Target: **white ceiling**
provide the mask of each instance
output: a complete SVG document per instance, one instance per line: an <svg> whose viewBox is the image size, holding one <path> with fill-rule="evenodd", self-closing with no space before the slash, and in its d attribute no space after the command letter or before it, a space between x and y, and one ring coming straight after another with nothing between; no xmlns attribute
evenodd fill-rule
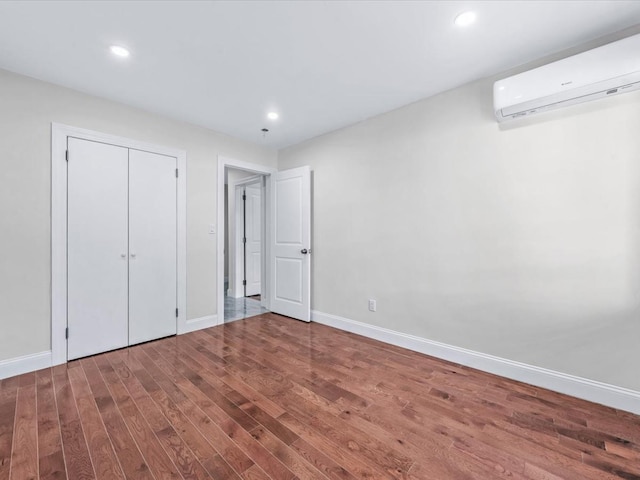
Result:
<svg viewBox="0 0 640 480"><path fill-rule="evenodd" d="M0 67L232 135L242 139L278 148L291 145L468 82L497 73L513 67L640 23L640 1L506 1L146 1L0 1ZM470 8L477 13L477 23L465 29L453 25L455 15ZM107 49L112 44L127 46L133 54L126 60L114 58ZM270 109L282 115L275 123L265 118ZM264 138L260 131L264 126L271 130Z"/></svg>

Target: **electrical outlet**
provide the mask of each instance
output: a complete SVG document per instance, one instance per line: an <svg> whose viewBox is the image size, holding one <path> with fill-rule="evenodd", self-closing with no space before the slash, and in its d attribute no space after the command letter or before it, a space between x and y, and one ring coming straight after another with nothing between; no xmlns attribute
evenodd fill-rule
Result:
<svg viewBox="0 0 640 480"><path fill-rule="evenodd" d="M376 300L374 299L369 299L368 302L368 307L369 311L375 312L377 307Z"/></svg>

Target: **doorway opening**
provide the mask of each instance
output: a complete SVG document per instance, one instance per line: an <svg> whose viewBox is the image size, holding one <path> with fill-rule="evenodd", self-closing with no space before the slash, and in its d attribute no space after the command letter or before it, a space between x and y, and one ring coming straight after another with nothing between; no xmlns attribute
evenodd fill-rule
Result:
<svg viewBox="0 0 640 480"><path fill-rule="evenodd" d="M225 204L224 265L225 269L224 282L224 322L255 316L268 311L263 305L262 298L266 297L263 291L266 255L266 233L265 229L266 205L265 199L266 175L235 168L227 167L225 171Z"/></svg>
<svg viewBox="0 0 640 480"><path fill-rule="evenodd" d="M304 321L310 322L311 274L311 171L308 165L281 171L265 166L218 156L217 195L217 228L212 232L217 234L217 284L216 288L217 312L214 323L218 325L233 319L225 316L225 299L235 298L258 302L263 309ZM237 183L247 184L255 180L255 176L261 186L261 216L260 300L245 297L244 285L236 286L234 293L238 297L227 295L235 282L230 278L234 271L234 257L231 253L235 228L235 216L228 213L229 203L240 204L235 199ZM233 189L229 183L229 174L234 171L242 172L243 183L236 181ZM243 273L240 278L248 281L249 277ZM246 317L243 311L240 318ZM246 260L242 267L249 264ZM260 314L260 310L252 315Z"/></svg>

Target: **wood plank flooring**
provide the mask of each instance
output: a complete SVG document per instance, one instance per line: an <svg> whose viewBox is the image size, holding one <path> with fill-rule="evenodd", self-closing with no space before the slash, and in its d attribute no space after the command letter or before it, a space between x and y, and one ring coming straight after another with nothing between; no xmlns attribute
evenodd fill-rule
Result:
<svg viewBox="0 0 640 480"><path fill-rule="evenodd" d="M0 381L0 480L57 479L216 479L255 480L332 479L527 480L585 480L640 479L640 417L466 368L314 323L306 324L270 313L229 324L79 360L60 366Z"/></svg>

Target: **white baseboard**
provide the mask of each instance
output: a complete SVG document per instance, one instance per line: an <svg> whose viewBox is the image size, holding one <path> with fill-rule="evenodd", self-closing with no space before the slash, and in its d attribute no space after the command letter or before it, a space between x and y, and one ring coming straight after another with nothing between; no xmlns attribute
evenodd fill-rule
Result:
<svg viewBox="0 0 640 480"><path fill-rule="evenodd" d="M38 353L8 359L0 361L0 379L8 378L14 376L34 371L52 366L52 351L46 351ZM218 325L218 315L210 315L202 317L187 320L182 328L177 333L182 334Z"/></svg>
<svg viewBox="0 0 640 480"><path fill-rule="evenodd" d="M501 376L586 400L640 415L640 392L555 371L518 362L454 346L412 335L317 311L312 311L312 321L381 341L387 343Z"/></svg>
<svg viewBox="0 0 640 480"><path fill-rule="evenodd" d="M52 365L52 351L45 351L42 352L4 360L0 361L0 379L8 378L14 376L30 372L49 367Z"/></svg>
<svg viewBox="0 0 640 480"><path fill-rule="evenodd" d="M185 324L178 332L179 335L206 328L212 327L218 325L218 315L209 315L205 316L186 320Z"/></svg>

